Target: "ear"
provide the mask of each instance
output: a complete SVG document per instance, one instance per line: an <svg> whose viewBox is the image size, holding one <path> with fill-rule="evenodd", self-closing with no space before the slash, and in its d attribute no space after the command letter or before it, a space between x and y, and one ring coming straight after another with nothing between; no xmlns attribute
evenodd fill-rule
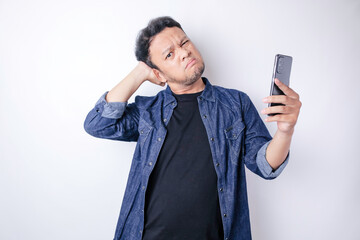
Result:
<svg viewBox="0 0 360 240"><path fill-rule="evenodd" d="M166 83L167 81L167 80L162 72L157 69L153 68L152 70L156 77L160 82Z"/></svg>

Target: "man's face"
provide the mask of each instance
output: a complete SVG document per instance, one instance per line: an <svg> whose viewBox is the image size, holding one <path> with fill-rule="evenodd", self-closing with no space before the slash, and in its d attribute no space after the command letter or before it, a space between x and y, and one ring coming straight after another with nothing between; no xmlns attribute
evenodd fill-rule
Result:
<svg viewBox="0 0 360 240"><path fill-rule="evenodd" d="M204 62L199 52L195 46L181 29L177 27L173 27L169 28L167 27L153 38L150 44L149 53L151 60L161 71L155 70L155 75L162 81L170 83L168 84L190 85L200 79L204 69Z"/></svg>

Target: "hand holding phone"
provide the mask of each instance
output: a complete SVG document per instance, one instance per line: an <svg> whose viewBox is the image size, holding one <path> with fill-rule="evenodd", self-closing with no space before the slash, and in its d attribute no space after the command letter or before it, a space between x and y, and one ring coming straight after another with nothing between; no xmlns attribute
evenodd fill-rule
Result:
<svg viewBox="0 0 360 240"><path fill-rule="evenodd" d="M289 82L291 69L292 65L292 57L287 55L277 54L275 57L271 86L270 93L271 97L273 95L285 95L281 89L275 84L275 78L279 79L279 80L287 86L289 86ZM283 105L284 104L278 103L270 103L269 102L268 107ZM271 116L275 115L278 113L273 113L267 115Z"/></svg>
<svg viewBox="0 0 360 240"><path fill-rule="evenodd" d="M261 111L260 113L270 115L264 120L267 122L277 122L277 132L279 131L283 134L287 134L288 136L292 136L294 129L294 127L297 121L302 104L300 100L300 95L288 86L289 84L290 70L291 72L292 57L278 54L275 58L274 70L272 79L271 92L271 96L265 97L263 100L264 103L272 103L266 108ZM278 81L274 82L276 78ZM280 105L282 106L275 106Z"/></svg>

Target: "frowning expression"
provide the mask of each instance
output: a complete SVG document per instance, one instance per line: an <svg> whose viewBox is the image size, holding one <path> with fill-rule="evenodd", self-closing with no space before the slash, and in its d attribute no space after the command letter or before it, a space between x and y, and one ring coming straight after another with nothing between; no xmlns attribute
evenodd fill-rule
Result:
<svg viewBox="0 0 360 240"><path fill-rule="evenodd" d="M185 33L179 27L173 27L169 28L167 27L155 36L150 43L149 51L150 59L159 69L156 74L158 78L171 84L191 85L200 78L204 70L204 63L199 51L197 49L193 43Z"/></svg>

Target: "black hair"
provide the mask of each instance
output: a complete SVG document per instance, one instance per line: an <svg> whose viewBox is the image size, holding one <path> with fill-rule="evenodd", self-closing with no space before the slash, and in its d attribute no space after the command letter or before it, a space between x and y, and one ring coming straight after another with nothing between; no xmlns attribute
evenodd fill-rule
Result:
<svg viewBox="0 0 360 240"><path fill-rule="evenodd" d="M162 16L164 17L160 17L150 20L147 26L139 32L139 33L136 40L135 55L137 60L145 62L149 67L154 68L159 70L159 69L156 65L152 63L149 54L149 50L150 42L152 41L153 37L159 33L167 27L177 27L184 31L179 23L170 17L168 16Z"/></svg>

